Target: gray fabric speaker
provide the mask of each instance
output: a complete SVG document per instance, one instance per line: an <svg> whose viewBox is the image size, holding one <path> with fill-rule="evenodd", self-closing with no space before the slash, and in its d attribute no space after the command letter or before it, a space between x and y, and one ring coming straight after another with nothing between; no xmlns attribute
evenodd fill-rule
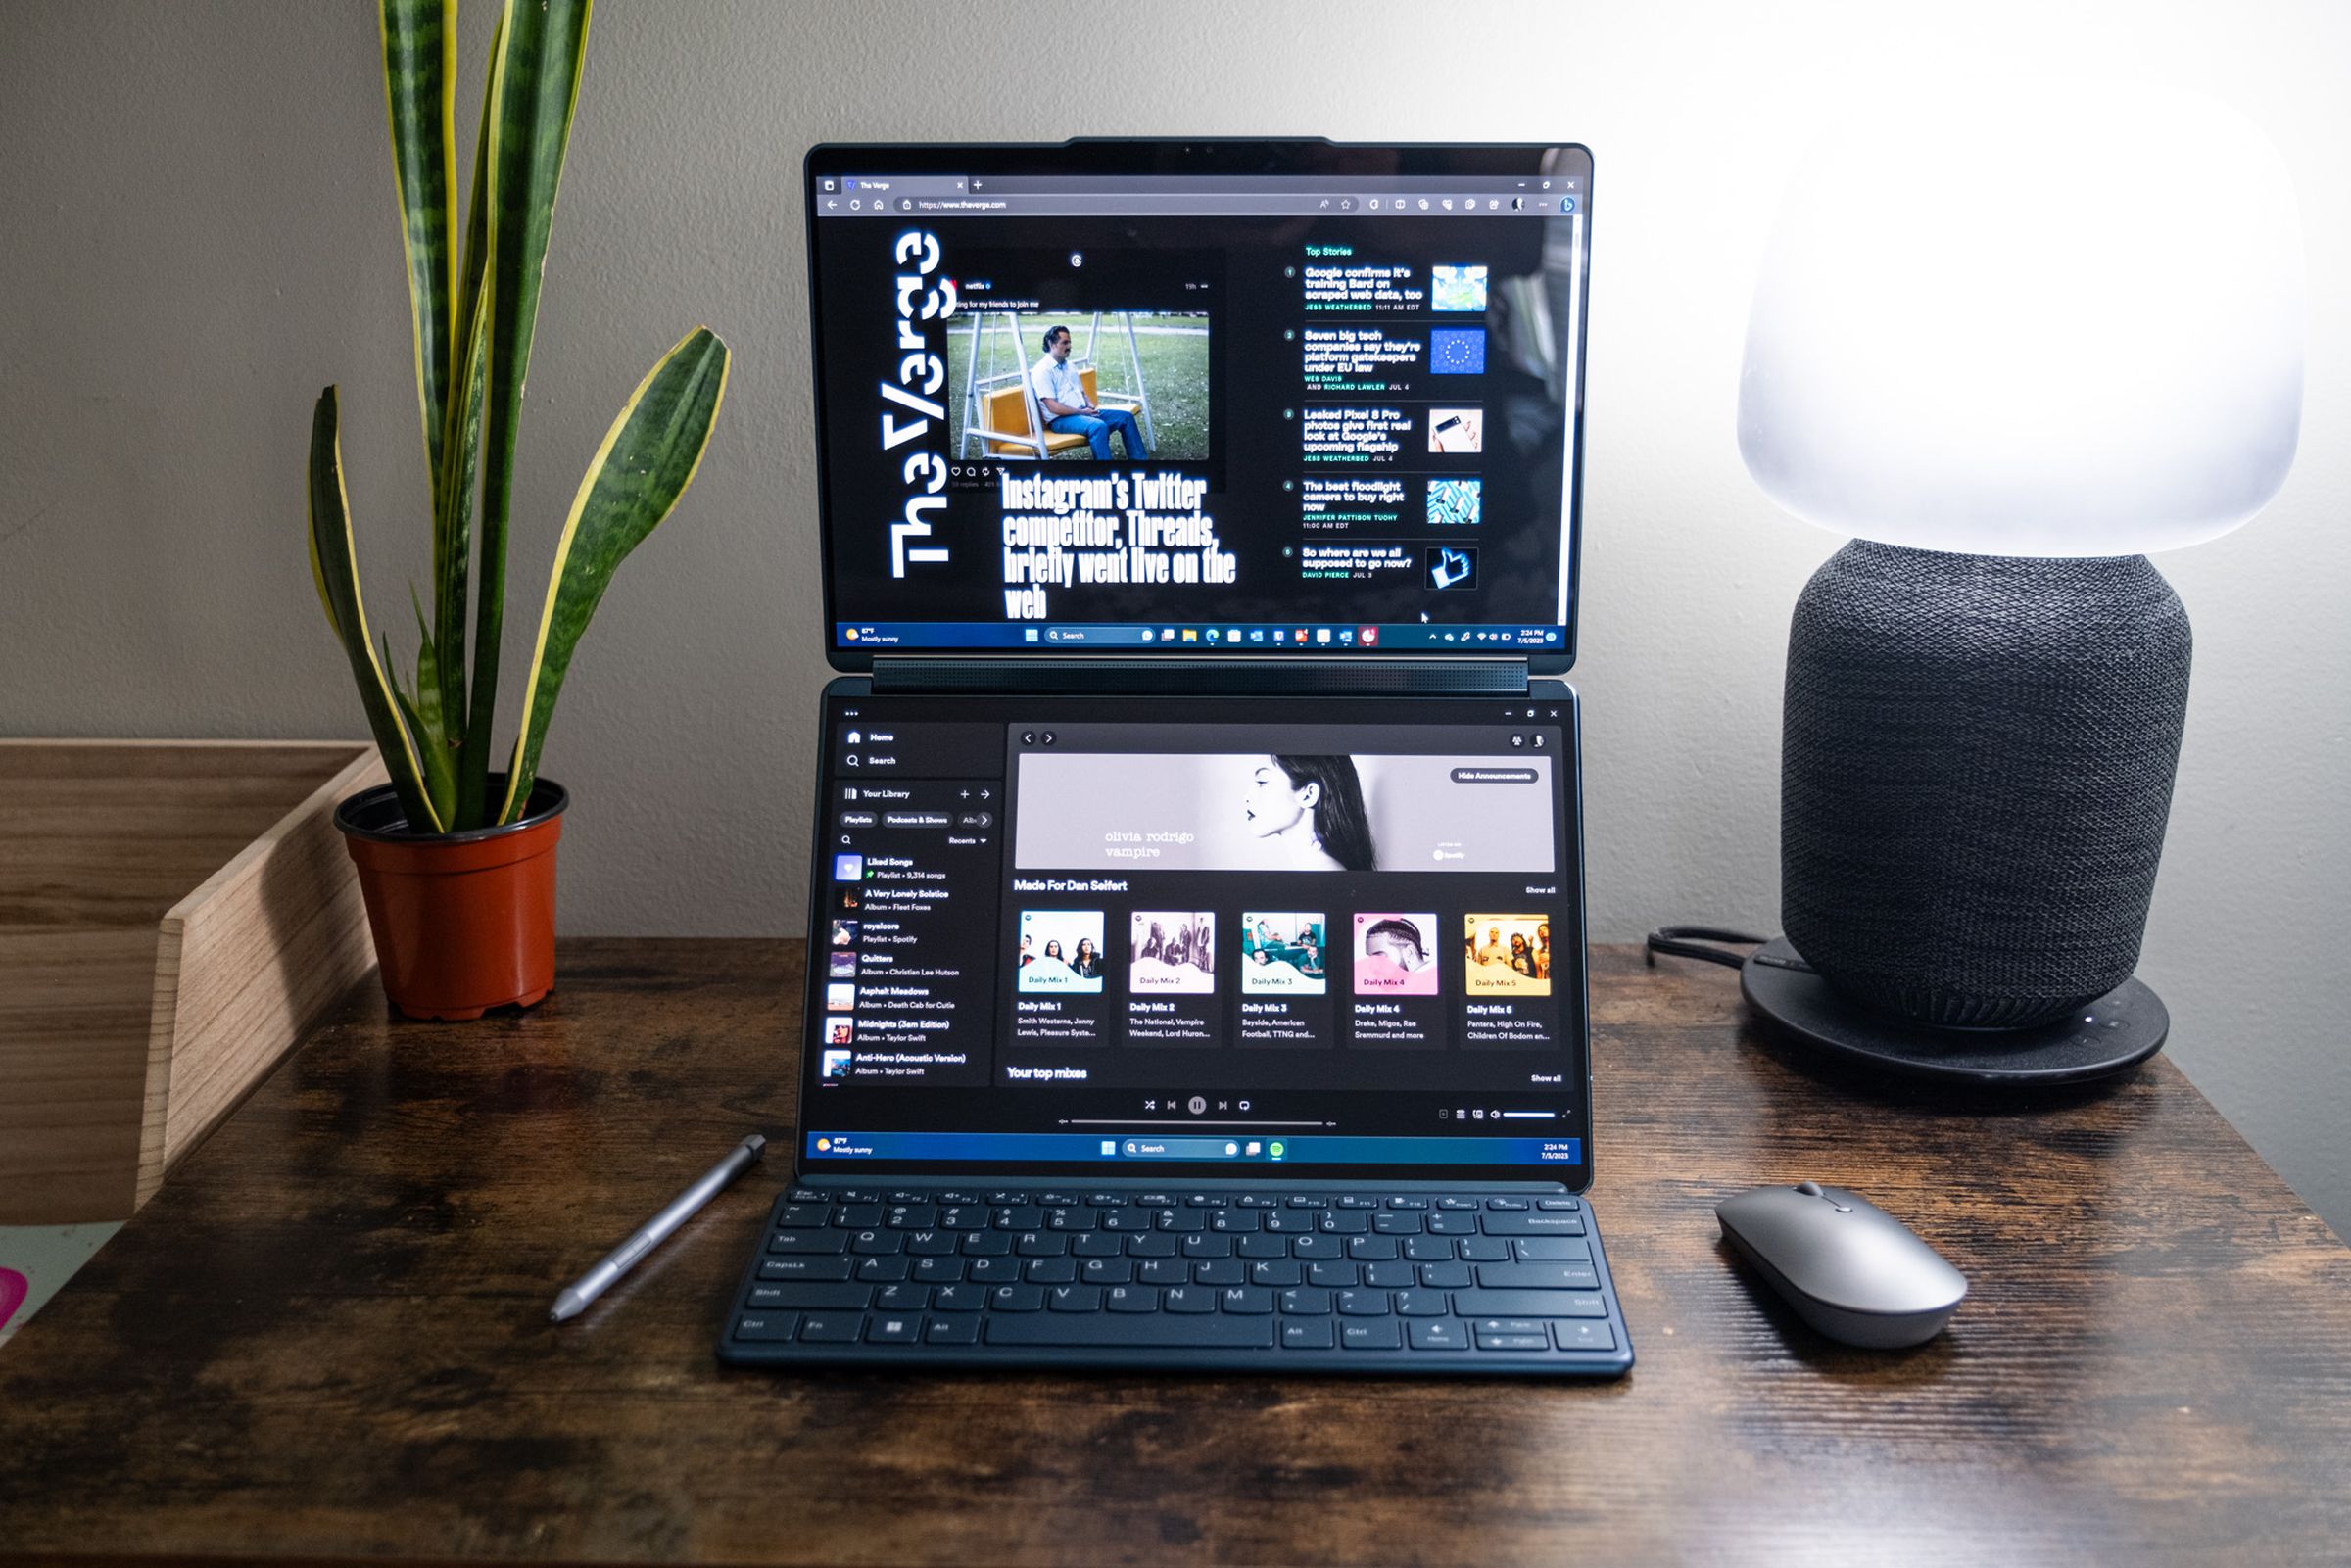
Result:
<svg viewBox="0 0 2351 1568"><path fill-rule="evenodd" d="M1883 1014L1940 1026L2020 1028L2045 1022L2124 982L2135 968L2160 857L2185 712L2192 640L2180 598L2144 556L2035 560L1946 553L1854 541L1822 565L1795 607L1785 695L1782 821L1783 921L1791 944L1845 997Z"/></svg>

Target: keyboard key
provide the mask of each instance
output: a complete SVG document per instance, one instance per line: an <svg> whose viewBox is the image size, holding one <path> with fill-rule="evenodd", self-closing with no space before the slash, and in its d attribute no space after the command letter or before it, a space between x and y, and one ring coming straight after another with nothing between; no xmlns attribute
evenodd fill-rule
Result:
<svg viewBox="0 0 2351 1568"><path fill-rule="evenodd" d="M882 1287L875 1295L873 1305L876 1310L918 1313L929 1305L930 1290L928 1286L909 1284L892 1284Z"/></svg>
<svg viewBox="0 0 2351 1568"><path fill-rule="evenodd" d="M1361 1283L1359 1265L1350 1261L1315 1262L1307 1265L1307 1283L1313 1286L1326 1289L1355 1287Z"/></svg>
<svg viewBox="0 0 2351 1568"><path fill-rule="evenodd" d="M788 1204L779 1211L773 1222L775 1229L822 1228L829 1222L832 1206L823 1203Z"/></svg>
<svg viewBox="0 0 2351 1568"><path fill-rule="evenodd" d="M742 1316L736 1325L733 1336L737 1341L790 1341L797 1330L799 1315L793 1312L760 1312Z"/></svg>
<svg viewBox="0 0 2351 1568"><path fill-rule="evenodd" d="M956 1233L940 1230L919 1230L908 1234L906 1250L910 1256L933 1257L951 1255L955 1252L960 1238Z"/></svg>
<svg viewBox="0 0 2351 1568"><path fill-rule="evenodd" d="M1347 1244L1347 1257L1361 1260L1393 1260L1401 1256L1400 1244L1394 1237L1364 1235L1352 1238Z"/></svg>
<svg viewBox="0 0 2351 1568"><path fill-rule="evenodd" d="M882 1211L880 1204L847 1204L836 1210L831 1222L834 1227L853 1230L873 1228L881 1224Z"/></svg>
<svg viewBox="0 0 2351 1568"><path fill-rule="evenodd" d="M1599 1288L1597 1270L1592 1264L1580 1262L1547 1262L1543 1263L1500 1263L1480 1264L1476 1270L1479 1284L1491 1288L1525 1288L1593 1291Z"/></svg>
<svg viewBox="0 0 2351 1568"><path fill-rule="evenodd" d="M1390 1318L1373 1320L1350 1320L1339 1323L1341 1345L1348 1350L1399 1350L1402 1345L1402 1334L1399 1322ZM1243 1319L1229 1321L1253 1321Z"/></svg>
<svg viewBox="0 0 2351 1568"><path fill-rule="evenodd" d="M1337 1207L1344 1210L1373 1210L1380 1207L1380 1202L1377 1198L1358 1195L1343 1195L1336 1200Z"/></svg>
<svg viewBox="0 0 2351 1568"><path fill-rule="evenodd" d="M1105 1293L1105 1307L1109 1312L1128 1314L1157 1313L1160 1309L1159 1291L1157 1287L1145 1285L1109 1287Z"/></svg>
<svg viewBox="0 0 2351 1568"><path fill-rule="evenodd" d="M1386 1316L1391 1310L1388 1293L1384 1291L1357 1290L1342 1290L1336 1296L1337 1312L1345 1316Z"/></svg>
<svg viewBox="0 0 2351 1568"><path fill-rule="evenodd" d="M1418 1264L1419 1285L1431 1289L1454 1289L1470 1287L1474 1281L1469 1264L1456 1262Z"/></svg>
<svg viewBox="0 0 2351 1568"><path fill-rule="evenodd" d="M1194 1265L1193 1283L1222 1287L1238 1286L1247 1283L1247 1264L1237 1259L1224 1259L1199 1262Z"/></svg>
<svg viewBox="0 0 2351 1568"><path fill-rule="evenodd" d="M759 1278L764 1281L793 1280L798 1281L846 1281L854 1264L847 1256L822 1256L804 1255L766 1259L760 1265Z"/></svg>
<svg viewBox="0 0 2351 1568"><path fill-rule="evenodd" d="M1542 1333L1524 1334L1492 1334L1481 1329L1475 1334L1475 1347L1481 1351L1519 1352L1547 1352L1551 1345L1548 1336Z"/></svg>
<svg viewBox="0 0 2351 1568"><path fill-rule="evenodd" d="M1563 1291L1472 1289L1454 1293L1456 1310L1465 1316L1606 1317L1604 1297Z"/></svg>
<svg viewBox="0 0 2351 1568"><path fill-rule="evenodd" d="M1442 1211L1461 1212L1474 1212L1482 1207L1477 1199L1455 1197L1445 1197L1437 1199L1437 1208Z"/></svg>
<svg viewBox="0 0 2351 1568"><path fill-rule="evenodd" d="M1467 1236L1476 1234L1479 1215L1455 1212L1435 1212L1426 1217L1426 1230L1430 1235Z"/></svg>
<svg viewBox="0 0 2351 1568"><path fill-rule="evenodd" d="M1191 1264L1179 1259L1146 1259L1133 1263L1136 1283L1157 1286L1171 1286L1188 1283Z"/></svg>
<svg viewBox="0 0 2351 1568"><path fill-rule="evenodd" d="M837 1190L832 1196L839 1202L845 1204L860 1204L879 1205L883 1200L883 1193L877 1189L849 1188Z"/></svg>
<svg viewBox="0 0 2351 1568"><path fill-rule="evenodd" d="M1116 1259L1123 1255L1124 1239L1115 1233L1091 1232L1074 1236L1071 1240L1071 1252L1073 1256L1089 1260Z"/></svg>
<svg viewBox="0 0 2351 1568"><path fill-rule="evenodd" d="M929 1319L924 1338L928 1344L958 1346L975 1344L979 1340L982 1322L980 1317L971 1314L951 1317L935 1316Z"/></svg>
<svg viewBox="0 0 2351 1568"><path fill-rule="evenodd" d="M1027 1192L1012 1190L998 1190L987 1193L985 1201L992 1206L1005 1206L1022 1205L1031 1202L1031 1195Z"/></svg>
<svg viewBox="0 0 2351 1568"><path fill-rule="evenodd" d="M1330 1211L1318 1216L1317 1228L1321 1234L1337 1236L1352 1236L1367 1233L1369 1228L1369 1216L1360 1212L1344 1211Z"/></svg>
<svg viewBox="0 0 2351 1568"><path fill-rule="evenodd" d="M847 1252L849 1238L844 1232L831 1230L779 1231L770 1237L766 1250L772 1255L838 1255Z"/></svg>
<svg viewBox="0 0 2351 1568"><path fill-rule="evenodd" d="M771 1287L777 1294L775 1301L762 1305L774 1307L813 1308L865 1308L873 1294L872 1288L861 1284L805 1283L801 1284L782 1284Z"/></svg>
<svg viewBox="0 0 2351 1568"><path fill-rule="evenodd" d="M1409 1326L1410 1343L1415 1351L1466 1351L1469 1347L1469 1336L1462 1323L1449 1317L1413 1321Z"/></svg>
<svg viewBox="0 0 2351 1568"><path fill-rule="evenodd" d="M1010 1255L1013 1247L1013 1235L1005 1231L992 1231L979 1234L966 1234L962 1244L962 1252L969 1257L998 1257Z"/></svg>
<svg viewBox="0 0 2351 1568"><path fill-rule="evenodd" d="M906 1238L900 1233L887 1230L863 1230L852 1233L849 1250L854 1254L865 1256L894 1255L903 1252Z"/></svg>
<svg viewBox="0 0 2351 1568"><path fill-rule="evenodd" d="M830 1203L832 1195L823 1190L805 1187L793 1187L788 1194L789 1201L793 1204L812 1203Z"/></svg>
<svg viewBox="0 0 2351 1568"><path fill-rule="evenodd" d="M1280 1326L1280 1344L1283 1349L1331 1350L1336 1345L1333 1321L1327 1317L1285 1319Z"/></svg>
<svg viewBox="0 0 2351 1568"><path fill-rule="evenodd" d="M1066 1256L1070 1250L1070 1238L1066 1235L1049 1231L1032 1231L1019 1234L1013 1251L1022 1258L1042 1258Z"/></svg>
<svg viewBox="0 0 2351 1568"><path fill-rule="evenodd" d="M1377 1289L1397 1289L1412 1288L1415 1283L1415 1264L1400 1261L1370 1262L1363 1266L1363 1284Z"/></svg>
<svg viewBox="0 0 2351 1568"><path fill-rule="evenodd" d="M1277 1260L1250 1263L1250 1282L1257 1285L1274 1288L1296 1287L1305 1281L1305 1266L1293 1260Z"/></svg>
<svg viewBox="0 0 2351 1568"><path fill-rule="evenodd" d="M903 1316L881 1314L868 1319L865 1341L872 1344L911 1344L919 1341L922 1319L918 1316Z"/></svg>
<svg viewBox="0 0 2351 1568"><path fill-rule="evenodd" d="M1581 1206L1579 1200L1572 1198L1546 1198L1538 1201L1537 1208L1544 1211L1572 1212L1580 1211Z"/></svg>
<svg viewBox="0 0 2351 1568"><path fill-rule="evenodd" d="M1074 1283L1078 1279L1079 1260L1071 1257L1037 1259L1030 1260L1025 1270L1026 1281L1038 1284L1059 1285Z"/></svg>
<svg viewBox="0 0 2351 1568"><path fill-rule="evenodd" d="M1388 1199L1386 1205L1388 1209L1396 1211L1427 1211L1432 1207L1430 1199L1418 1197L1395 1196Z"/></svg>
<svg viewBox="0 0 2351 1568"><path fill-rule="evenodd" d="M1331 1311L1331 1295L1330 1291L1308 1287L1283 1290L1279 1298L1280 1308L1283 1314L1305 1316L1328 1316Z"/></svg>
<svg viewBox="0 0 2351 1568"><path fill-rule="evenodd" d="M1261 1316L1192 1315L1154 1314L1149 1316L1043 1314L987 1320L986 1339L990 1345L1091 1347L1271 1349L1274 1340L1274 1319Z"/></svg>
<svg viewBox="0 0 2351 1568"><path fill-rule="evenodd" d="M1072 1312L1092 1312L1101 1310L1103 1291L1100 1287L1084 1285L1064 1285L1053 1287L1048 1293L1047 1304L1049 1310Z"/></svg>
<svg viewBox="0 0 2351 1568"><path fill-rule="evenodd" d="M1085 1283L1103 1286L1132 1283L1135 1265L1132 1261L1122 1258L1089 1258L1083 1263L1080 1277Z"/></svg>
<svg viewBox="0 0 2351 1568"><path fill-rule="evenodd" d="M1328 1201L1321 1198L1306 1196L1291 1196L1286 1201L1286 1207L1295 1210L1321 1210L1328 1207Z"/></svg>
<svg viewBox="0 0 2351 1568"><path fill-rule="evenodd" d="M1486 1200L1485 1207L1488 1211L1505 1212L1527 1212L1533 1207L1527 1200L1511 1198L1494 1197Z"/></svg>
<svg viewBox="0 0 2351 1568"><path fill-rule="evenodd" d="M1455 1241L1450 1237L1420 1235L1406 1239L1402 1245L1403 1256L1409 1259L1423 1262L1451 1261L1457 1257Z"/></svg>
<svg viewBox="0 0 2351 1568"><path fill-rule="evenodd" d="M1219 1211L1211 1216L1211 1229L1216 1232L1236 1234L1256 1232L1261 1229L1262 1220L1258 1211L1243 1209L1225 1211Z"/></svg>
<svg viewBox="0 0 2351 1568"><path fill-rule="evenodd" d="M938 1287L934 1293L931 1305L935 1312L977 1312L984 1307L987 1294L986 1287L975 1284L964 1283Z"/></svg>
<svg viewBox="0 0 2351 1568"><path fill-rule="evenodd" d="M1307 1260L1337 1259L1343 1256L1344 1240L1339 1236L1315 1234L1302 1234L1292 1238L1292 1257Z"/></svg>
<svg viewBox="0 0 2351 1568"><path fill-rule="evenodd" d="M1229 1314L1256 1315L1271 1313L1274 1307L1274 1299L1271 1291L1256 1287L1232 1286L1220 1291L1217 1301L1223 1311Z"/></svg>
<svg viewBox="0 0 2351 1568"><path fill-rule="evenodd" d="M1164 1294L1162 1306L1165 1311L1182 1314L1210 1313L1217 1310L1217 1293L1208 1287L1196 1286L1180 1286L1168 1289Z"/></svg>
<svg viewBox="0 0 2351 1568"><path fill-rule="evenodd" d="M1591 1253L1589 1240L1561 1238L1522 1238L1511 1242L1512 1254L1519 1261L1591 1260Z"/></svg>
<svg viewBox="0 0 2351 1568"><path fill-rule="evenodd" d="M993 1311L1016 1313L1039 1311L1044 1304L1044 1287L1032 1285L1005 1285L994 1288L989 1298L989 1307Z"/></svg>
<svg viewBox="0 0 2351 1568"><path fill-rule="evenodd" d="M1605 1321L1554 1321L1553 1330L1559 1349L1563 1351L1611 1351L1615 1349L1615 1338L1609 1324Z"/></svg>
<svg viewBox="0 0 2351 1568"><path fill-rule="evenodd" d="M1386 1212L1375 1215L1373 1219L1373 1229L1377 1234L1391 1236L1411 1236L1420 1234L1423 1228L1423 1220L1421 1214L1411 1212Z"/></svg>
<svg viewBox="0 0 2351 1568"><path fill-rule="evenodd" d="M1415 1289L1396 1291L1394 1298L1395 1310L1399 1315L1412 1317L1447 1316L1448 1307L1446 1292Z"/></svg>
<svg viewBox="0 0 2351 1568"><path fill-rule="evenodd" d="M939 1211L936 1205L894 1205L887 1211L885 1222L889 1228L913 1230L917 1229L928 1230L937 1226Z"/></svg>
<svg viewBox="0 0 2351 1568"><path fill-rule="evenodd" d="M1509 1260L1511 1256L1511 1243L1506 1239L1477 1236L1463 1238L1457 1245L1459 1256L1464 1260L1475 1262Z"/></svg>
<svg viewBox="0 0 2351 1568"><path fill-rule="evenodd" d="M1128 1236L1127 1243L1128 1256L1138 1259L1171 1259L1178 1256L1178 1238L1173 1234L1155 1234L1145 1233Z"/></svg>
<svg viewBox="0 0 2351 1568"><path fill-rule="evenodd" d="M1239 1237L1236 1243L1236 1252L1239 1257L1250 1259L1283 1259L1288 1256L1288 1240L1281 1235L1250 1234Z"/></svg>
<svg viewBox="0 0 2351 1568"><path fill-rule="evenodd" d="M863 1321L862 1315L854 1312L813 1312L802 1315L799 1343L854 1343L858 1337Z"/></svg>
<svg viewBox="0 0 2351 1568"><path fill-rule="evenodd" d="M902 1256L865 1258L859 1261L853 1277L862 1282L880 1284L902 1282L911 1277L912 1260Z"/></svg>
<svg viewBox="0 0 2351 1568"><path fill-rule="evenodd" d="M1489 1212L1480 1216L1484 1233L1489 1236L1582 1236L1586 1234L1585 1222L1581 1214L1551 1212Z"/></svg>
<svg viewBox="0 0 2351 1568"><path fill-rule="evenodd" d="M914 1263L912 1277L917 1282L928 1284L940 1284L960 1281L964 1276L965 1260L956 1257L925 1257Z"/></svg>
<svg viewBox="0 0 2351 1568"><path fill-rule="evenodd" d="M1235 1238L1229 1235L1199 1233L1184 1236L1179 1247L1180 1256L1188 1259L1227 1259L1235 1257Z"/></svg>
<svg viewBox="0 0 2351 1568"><path fill-rule="evenodd" d="M978 1283L991 1285L1018 1282L1023 1261L1009 1257L984 1257L970 1259L967 1270L967 1278Z"/></svg>

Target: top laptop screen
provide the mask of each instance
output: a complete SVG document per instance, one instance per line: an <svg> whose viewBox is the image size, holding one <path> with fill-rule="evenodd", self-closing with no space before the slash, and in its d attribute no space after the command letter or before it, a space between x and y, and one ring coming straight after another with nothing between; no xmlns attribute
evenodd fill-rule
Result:
<svg viewBox="0 0 2351 1568"><path fill-rule="evenodd" d="M1032 147L818 147L807 158L807 179L829 650L837 668L867 668L876 653L1055 653L1239 657L1503 655L1562 671L1573 657L1583 325L1592 164L1581 147L1366 147L1314 142L1129 142Z"/></svg>

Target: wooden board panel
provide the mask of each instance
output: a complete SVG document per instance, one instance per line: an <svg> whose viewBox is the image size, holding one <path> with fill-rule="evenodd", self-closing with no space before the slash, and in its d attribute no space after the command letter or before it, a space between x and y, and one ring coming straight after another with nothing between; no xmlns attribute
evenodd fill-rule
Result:
<svg viewBox="0 0 2351 1568"><path fill-rule="evenodd" d="M319 1003L356 979L355 947L371 963L353 874L328 818L338 794L383 778L363 742L0 740L0 1224L67 1223L126 1217L179 1156L276 1060ZM170 1071L181 1043L194 1053Z"/></svg>

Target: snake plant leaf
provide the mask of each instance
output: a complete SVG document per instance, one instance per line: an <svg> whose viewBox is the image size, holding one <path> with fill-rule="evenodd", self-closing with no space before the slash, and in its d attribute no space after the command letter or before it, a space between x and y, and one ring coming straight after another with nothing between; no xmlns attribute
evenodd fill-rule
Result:
<svg viewBox="0 0 2351 1568"><path fill-rule="evenodd" d="M582 73L591 6L588 0L507 0L493 74L486 258L481 308L489 313L482 442L483 487L471 689L459 770L456 827L486 826L489 750L497 694L516 438L554 206Z"/></svg>
<svg viewBox="0 0 2351 1568"><path fill-rule="evenodd" d="M672 511L699 467L724 394L730 351L707 327L698 327L664 356L634 392L600 446L575 496L553 562L500 823L516 821L527 806L550 718L578 641L620 562Z"/></svg>
<svg viewBox="0 0 2351 1568"><path fill-rule="evenodd" d="M416 377L428 474L440 472L453 354L454 257L451 233L455 179L454 104L456 0L380 0L379 17L396 188L400 202L410 303Z"/></svg>
<svg viewBox="0 0 2351 1568"><path fill-rule="evenodd" d="M407 709L418 748L425 788L438 816L445 822L454 818L456 793L455 773L456 753L442 708L442 688L437 645L411 583L410 595L419 637L417 662Z"/></svg>
<svg viewBox="0 0 2351 1568"><path fill-rule="evenodd" d="M423 786L419 764L368 633L358 576L340 454L337 388L324 388L314 408L309 467L309 511L311 542L335 629L345 650L373 735L408 823L432 832L443 832L445 820L434 811Z"/></svg>
<svg viewBox="0 0 2351 1568"><path fill-rule="evenodd" d="M434 532L435 634L444 736L452 745L460 745L466 726L465 649L473 509L481 423L486 314L479 309L487 250L488 157L492 140L495 71L487 71L462 257L458 269L452 342L451 390L435 492ZM490 55L496 60L504 37L503 16L494 30Z"/></svg>

